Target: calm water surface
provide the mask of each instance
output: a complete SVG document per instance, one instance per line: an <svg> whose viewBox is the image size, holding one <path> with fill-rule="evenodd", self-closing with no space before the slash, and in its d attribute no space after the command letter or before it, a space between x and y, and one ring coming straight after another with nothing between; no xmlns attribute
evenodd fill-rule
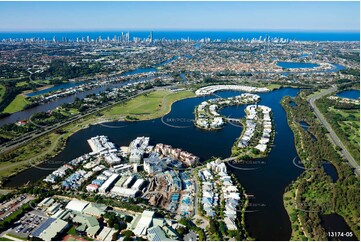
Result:
<svg viewBox="0 0 361 242"><path fill-rule="evenodd" d="M343 217L337 214L332 214L328 215L321 215L322 225L326 231L327 232L343 232L344 234L343 236L333 237L329 236L328 238L329 240L350 241L358 241L356 237L353 233L352 231L343 218Z"/></svg>
<svg viewBox="0 0 361 242"><path fill-rule="evenodd" d="M336 94L336 96L338 96L344 98L355 99L359 99L360 97L360 90L345 90L347 91L343 91Z"/></svg>
<svg viewBox="0 0 361 242"><path fill-rule="evenodd" d="M160 39L164 38L169 39L173 39L190 38L194 40L198 40L206 38L226 40L233 39L246 39L250 40L254 38L258 39L259 37L268 35L272 37L294 40L317 41L359 41L360 37L360 33L356 31L357 32L288 32L266 31L252 31L246 30L248 31L153 31L153 35L154 39ZM44 38L50 40L55 36L58 40L64 37L74 40L88 36L93 39L95 39L102 35L102 38L111 37L111 38L115 35L120 36L122 32L126 32L129 30L119 30L121 31L103 32L47 32L37 32L13 33L9 32L5 33L0 33L0 41L4 38L11 38L15 39L26 38ZM148 38L149 34L149 31L130 31L130 37Z"/></svg>
<svg viewBox="0 0 361 242"><path fill-rule="evenodd" d="M285 69L300 68L312 68L320 66L318 65L320 64L309 63L293 62L278 62L277 65Z"/></svg>
<svg viewBox="0 0 361 242"><path fill-rule="evenodd" d="M86 140L97 135L107 135L109 139L119 145L129 145L130 141L139 136L151 136L151 144L164 143L190 151L205 161L213 156L226 158L230 156L231 147L241 133L242 128L228 124L220 131L205 131L195 128L193 124L195 106L204 101L214 96L192 98L176 102L172 107L172 111L162 119L137 122L114 122L109 124L120 128L110 128L99 125L95 125L80 131L70 137L65 148L55 159L40 166L41 169L34 167L10 179L6 186L19 186L29 181L34 181L47 175L62 164L91 151ZM293 134L288 125L285 113L280 104L281 97L288 95L296 96L299 91L298 89L284 88L260 95L262 99L260 103L272 107L276 132L274 147L267 158L256 161L252 164L245 165L229 164L229 168L238 178L249 194L255 196L250 201L249 211L247 215L247 221L248 229L252 236L259 240L289 240L291 232L289 218L283 206L282 198L285 187L301 173L302 169L295 167L292 162L297 155L294 145L294 139ZM243 117L245 105L225 108L221 113L235 117ZM228 97L240 94L239 92L218 92L217 94L223 97ZM178 126L186 128L175 128L167 126L163 122ZM245 167L255 170L241 170Z"/></svg>

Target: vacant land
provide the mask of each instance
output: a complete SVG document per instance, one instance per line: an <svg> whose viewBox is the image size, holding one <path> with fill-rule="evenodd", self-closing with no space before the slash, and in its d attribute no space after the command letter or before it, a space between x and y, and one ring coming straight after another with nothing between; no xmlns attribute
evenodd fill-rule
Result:
<svg viewBox="0 0 361 242"><path fill-rule="evenodd" d="M23 110L26 105L30 103L27 101L25 96L21 94L18 94L15 99L7 106L3 112L6 113L14 113Z"/></svg>
<svg viewBox="0 0 361 242"><path fill-rule="evenodd" d="M165 115L171 110L171 106L175 101L186 98L193 97L194 93L190 91L173 92L166 90L159 90L153 92L144 94L133 99L127 102L116 105L109 109L102 112L103 115L109 118L117 117L130 120L147 120L157 118Z"/></svg>

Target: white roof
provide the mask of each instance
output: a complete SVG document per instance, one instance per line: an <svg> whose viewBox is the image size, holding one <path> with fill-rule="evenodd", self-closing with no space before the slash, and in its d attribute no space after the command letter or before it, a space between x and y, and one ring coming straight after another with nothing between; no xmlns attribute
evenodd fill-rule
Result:
<svg viewBox="0 0 361 242"><path fill-rule="evenodd" d="M97 237L97 239L101 240L105 241L104 240L112 230L112 229L108 227L104 227L101 231Z"/></svg>
<svg viewBox="0 0 361 242"><path fill-rule="evenodd" d="M153 211L149 211L145 210L142 214L136 227L133 232L137 235L146 235L147 231L148 228L150 227L154 213Z"/></svg>
<svg viewBox="0 0 361 242"><path fill-rule="evenodd" d="M67 204L66 209L72 210L74 211L81 212L85 209L84 208L90 203L88 202L81 201L79 200L74 199L72 200Z"/></svg>
<svg viewBox="0 0 361 242"><path fill-rule="evenodd" d="M111 193L114 194L127 197L131 196L134 197L138 191L137 189L127 188L115 186L115 187L112 188Z"/></svg>
<svg viewBox="0 0 361 242"><path fill-rule="evenodd" d="M143 179L139 179L133 184L132 189L139 189L139 187L143 184L145 180Z"/></svg>

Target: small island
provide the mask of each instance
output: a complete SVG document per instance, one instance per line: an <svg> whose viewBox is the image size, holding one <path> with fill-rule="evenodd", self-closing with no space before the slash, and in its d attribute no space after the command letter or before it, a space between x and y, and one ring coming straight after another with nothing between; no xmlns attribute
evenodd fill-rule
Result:
<svg viewBox="0 0 361 242"><path fill-rule="evenodd" d="M258 158L265 157L271 149L271 145L273 141L274 135L274 129L272 123L271 108L263 105L254 105L250 105L246 107L247 117L241 121L245 128L244 129L239 139L235 143L232 149L232 156L240 158L242 160L246 160L252 158Z"/></svg>
<svg viewBox="0 0 361 242"><path fill-rule="evenodd" d="M212 99L203 102L195 108L195 113L196 117L195 122L195 126L202 129L210 130L219 129L223 127L228 119L218 113L218 110L223 107L239 105L244 104L255 103L260 100L260 96L253 94L245 93L238 96L227 98L220 98Z"/></svg>

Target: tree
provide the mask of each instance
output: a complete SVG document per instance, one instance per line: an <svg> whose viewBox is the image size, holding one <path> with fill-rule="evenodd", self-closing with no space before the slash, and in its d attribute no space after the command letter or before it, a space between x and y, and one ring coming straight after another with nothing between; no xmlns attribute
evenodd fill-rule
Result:
<svg viewBox="0 0 361 242"><path fill-rule="evenodd" d="M219 228L219 224L217 220L213 219L211 219L209 225L209 232L213 234L217 233Z"/></svg>
<svg viewBox="0 0 361 242"><path fill-rule="evenodd" d="M226 224L222 221L220 221L219 224L219 229L222 234L225 235L227 234L227 229Z"/></svg>
<svg viewBox="0 0 361 242"><path fill-rule="evenodd" d="M182 235L186 234L190 231L189 230L187 227L183 226L180 226L176 229L177 231L180 235Z"/></svg>
<svg viewBox="0 0 361 242"><path fill-rule="evenodd" d="M130 216L126 215L124 219L125 221L125 222L129 223L134 219Z"/></svg>
<svg viewBox="0 0 361 242"><path fill-rule="evenodd" d="M199 241L205 241L206 240L206 236L204 231L201 229L199 230L198 231Z"/></svg>
<svg viewBox="0 0 361 242"><path fill-rule="evenodd" d="M120 223L115 223L114 225L114 229L121 231L122 230L126 229L127 227L126 223L122 222L118 222Z"/></svg>
<svg viewBox="0 0 361 242"><path fill-rule="evenodd" d="M134 236L134 233L130 230L126 230L121 233L121 234L125 236L126 237L130 237Z"/></svg>

